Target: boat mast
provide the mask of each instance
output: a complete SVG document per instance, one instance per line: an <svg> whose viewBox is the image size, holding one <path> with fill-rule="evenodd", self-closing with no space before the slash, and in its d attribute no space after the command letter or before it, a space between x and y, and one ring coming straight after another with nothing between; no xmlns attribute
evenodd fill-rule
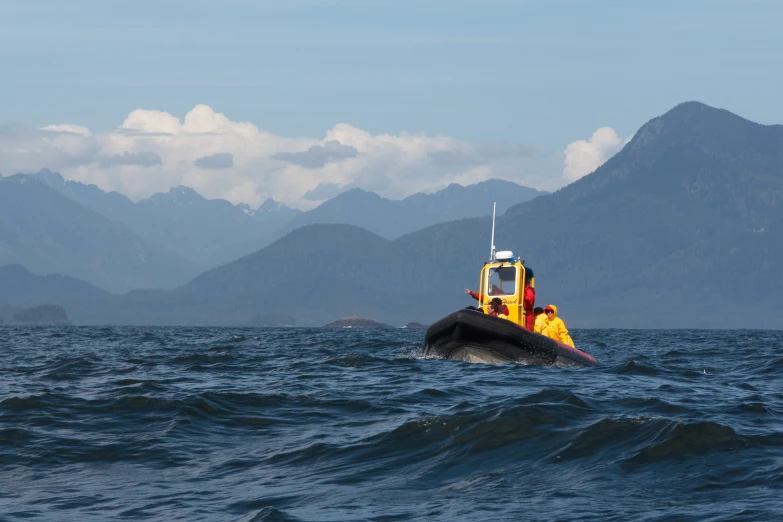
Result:
<svg viewBox="0 0 783 522"><path fill-rule="evenodd" d="M490 262L495 262L495 249L494 238L495 228L496 206L496 202L493 202L493 209L492 226L491 241Z"/></svg>

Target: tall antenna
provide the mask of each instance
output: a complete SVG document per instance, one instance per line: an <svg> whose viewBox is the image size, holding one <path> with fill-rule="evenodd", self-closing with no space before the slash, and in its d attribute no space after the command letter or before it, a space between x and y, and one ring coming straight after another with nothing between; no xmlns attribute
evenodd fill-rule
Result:
<svg viewBox="0 0 783 522"><path fill-rule="evenodd" d="M493 202L493 211L492 226L491 243L490 262L495 262L495 246L494 242L495 224L496 206L496 202Z"/></svg>

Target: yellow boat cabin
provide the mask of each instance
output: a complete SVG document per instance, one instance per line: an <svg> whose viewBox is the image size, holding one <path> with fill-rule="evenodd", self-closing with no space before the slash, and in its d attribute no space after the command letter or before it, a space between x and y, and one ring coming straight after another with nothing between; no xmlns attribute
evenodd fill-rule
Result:
<svg viewBox="0 0 783 522"><path fill-rule="evenodd" d="M523 307L524 295L524 289L528 283L534 289L535 283L533 271L525 266L523 260L519 259L515 260L511 251L498 251L494 257L495 261L485 263L481 271L479 286L479 306L486 311L486 304L495 297L499 298L509 309L509 319L513 322L524 327L525 323L525 312Z"/></svg>

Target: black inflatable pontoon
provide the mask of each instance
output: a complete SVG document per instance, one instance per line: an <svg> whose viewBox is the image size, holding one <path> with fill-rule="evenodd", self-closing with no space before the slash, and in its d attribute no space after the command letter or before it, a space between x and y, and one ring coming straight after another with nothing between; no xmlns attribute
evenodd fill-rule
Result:
<svg viewBox="0 0 783 522"><path fill-rule="evenodd" d="M598 363L595 358L579 350L542 335L531 332L507 320L486 315L478 311L462 310L451 314L430 326L425 334L424 355L441 357L449 359L480 363L519 362L525 364L568 366L594 366Z"/></svg>

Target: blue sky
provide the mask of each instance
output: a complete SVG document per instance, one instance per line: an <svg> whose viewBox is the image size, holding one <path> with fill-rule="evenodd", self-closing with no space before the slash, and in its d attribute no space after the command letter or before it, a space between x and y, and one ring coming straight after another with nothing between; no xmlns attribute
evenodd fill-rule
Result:
<svg viewBox="0 0 783 522"><path fill-rule="evenodd" d="M0 58L5 106L3 121L37 125L66 121L99 130L109 128L132 110L140 107L182 113L203 102L235 119L248 120L282 135L316 135L337 122L347 122L374 132L420 131L469 139L519 140L554 148L608 124L624 135L679 102L694 99L722 107L763 122L783 122L780 87L783 83L783 2L775 1L491 1L256 1L32 0L0 3Z"/></svg>
<svg viewBox="0 0 783 522"><path fill-rule="evenodd" d="M290 0L285 2L181 0L19 0L0 3L0 92L4 101L0 124L17 123L33 128L64 122L103 132L118 126L131 111L140 108L165 111L181 118L197 104L205 104L234 121L248 121L281 136L321 136L337 123L346 123L374 134L410 132L477 142L524 143L543 151L556 152L575 140L586 139L600 127L611 127L626 138L646 121L685 100L698 100L764 123L783 122L780 88L783 83L783 2L771 0L636 1Z"/></svg>

